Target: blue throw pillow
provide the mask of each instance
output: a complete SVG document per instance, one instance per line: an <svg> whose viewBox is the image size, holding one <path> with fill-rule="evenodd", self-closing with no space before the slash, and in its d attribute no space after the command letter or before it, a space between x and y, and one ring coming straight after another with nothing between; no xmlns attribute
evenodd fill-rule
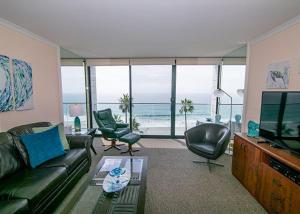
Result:
<svg viewBox="0 0 300 214"><path fill-rule="evenodd" d="M29 161L32 168L34 168L43 163L49 160L62 155L65 154L64 149L64 148L60 139L58 127L57 126L53 128L43 132L26 135L21 136L20 139L26 148L27 152L29 156Z"/></svg>

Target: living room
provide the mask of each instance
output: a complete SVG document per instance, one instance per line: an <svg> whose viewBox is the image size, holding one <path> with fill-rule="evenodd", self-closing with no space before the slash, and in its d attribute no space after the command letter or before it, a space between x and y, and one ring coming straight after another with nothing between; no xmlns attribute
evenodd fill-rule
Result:
<svg viewBox="0 0 300 214"><path fill-rule="evenodd" d="M42 2L31 0L25 2L3 0L0 4L0 206L0 213L249 213L298 213L300 186L300 111L300 49L297 42L300 37L300 1L285 2L271 0L244 2L232 0L226 2L210 1L135 1L56 1Z"/></svg>

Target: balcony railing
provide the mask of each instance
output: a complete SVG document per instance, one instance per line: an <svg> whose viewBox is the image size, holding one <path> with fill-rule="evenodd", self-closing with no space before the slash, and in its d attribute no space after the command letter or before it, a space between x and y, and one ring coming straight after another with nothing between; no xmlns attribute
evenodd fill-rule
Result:
<svg viewBox="0 0 300 214"><path fill-rule="evenodd" d="M171 103L133 103L132 116L135 120L137 127L140 133L147 135L170 135L171 129ZM190 128L196 125L196 122L199 121L205 122L207 118L211 118L211 105L209 104L194 103L194 111L191 113L187 113L187 127ZM185 125L184 114L180 114L179 110L181 106L181 103L176 103L175 126L175 135L183 135L185 129ZM112 108L113 115L117 115L115 117L125 122L126 118L125 113L122 112L119 107L120 103L97 103L97 110L108 108ZM74 117L70 117L69 110L69 105L74 104L79 104L83 105L83 109L85 109L85 103L76 102L72 103L68 102L69 103L63 103L64 115L64 120L66 125L73 125ZM230 113L230 104L220 104L220 115L222 116L221 121L228 122ZM233 122L236 114L242 115L243 104L233 104ZM84 116L80 116L82 127L87 127L87 119L85 114ZM127 112L127 120L129 120L129 115ZM97 124L92 124L96 127L97 127Z"/></svg>

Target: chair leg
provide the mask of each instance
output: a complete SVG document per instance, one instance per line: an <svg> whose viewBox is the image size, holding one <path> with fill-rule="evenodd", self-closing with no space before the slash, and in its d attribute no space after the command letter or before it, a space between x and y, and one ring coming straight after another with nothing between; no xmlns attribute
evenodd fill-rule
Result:
<svg viewBox="0 0 300 214"><path fill-rule="evenodd" d="M133 152L136 152L140 150L136 149L133 149L131 144L128 145L128 150L120 153L122 154L129 153L131 157L132 155L133 157Z"/></svg>
<svg viewBox="0 0 300 214"><path fill-rule="evenodd" d="M199 161L195 160L192 162L202 164L207 164L207 161Z"/></svg>
<svg viewBox="0 0 300 214"><path fill-rule="evenodd" d="M222 164L217 163L213 162L211 162L208 158L207 161L196 161L198 160L193 161L194 163L203 164L207 164L209 168L209 171L211 171L211 166L217 166L224 167L224 165Z"/></svg>
<svg viewBox="0 0 300 214"><path fill-rule="evenodd" d="M104 149L104 151L107 151L111 149L112 148L114 148L118 150L122 150L121 149L119 146L125 145L123 144L119 144L117 145L115 140L113 140L112 142L111 140L111 145ZM105 146L104 144L103 146Z"/></svg>

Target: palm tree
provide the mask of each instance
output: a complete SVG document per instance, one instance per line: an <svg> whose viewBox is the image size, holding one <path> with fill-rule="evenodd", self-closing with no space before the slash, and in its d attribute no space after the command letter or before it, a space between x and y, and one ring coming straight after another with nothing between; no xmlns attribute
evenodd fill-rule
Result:
<svg viewBox="0 0 300 214"><path fill-rule="evenodd" d="M193 103L192 100L186 98L183 100L181 100L181 107L179 111L182 115L183 112L185 116L185 130L187 130L187 112L188 112L192 113L194 109Z"/></svg>
<svg viewBox="0 0 300 214"><path fill-rule="evenodd" d="M140 123L138 122L137 122L136 118L133 118L132 125L132 129L136 131L140 131L139 130Z"/></svg>
<svg viewBox="0 0 300 214"><path fill-rule="evenodd" d="M123 95L119 100L120 103L119 108L124 114L125 112L125 121L127 124L127 116L129 111L130 103L130 98L128 94L123 94Z"/></svg>
<svg viewBox="0 0 300 214"><path fill-rule="evenodd" d="M114 114L113 116L116 122L123 122L123 121L120 115L118 115Z"/></svg>

